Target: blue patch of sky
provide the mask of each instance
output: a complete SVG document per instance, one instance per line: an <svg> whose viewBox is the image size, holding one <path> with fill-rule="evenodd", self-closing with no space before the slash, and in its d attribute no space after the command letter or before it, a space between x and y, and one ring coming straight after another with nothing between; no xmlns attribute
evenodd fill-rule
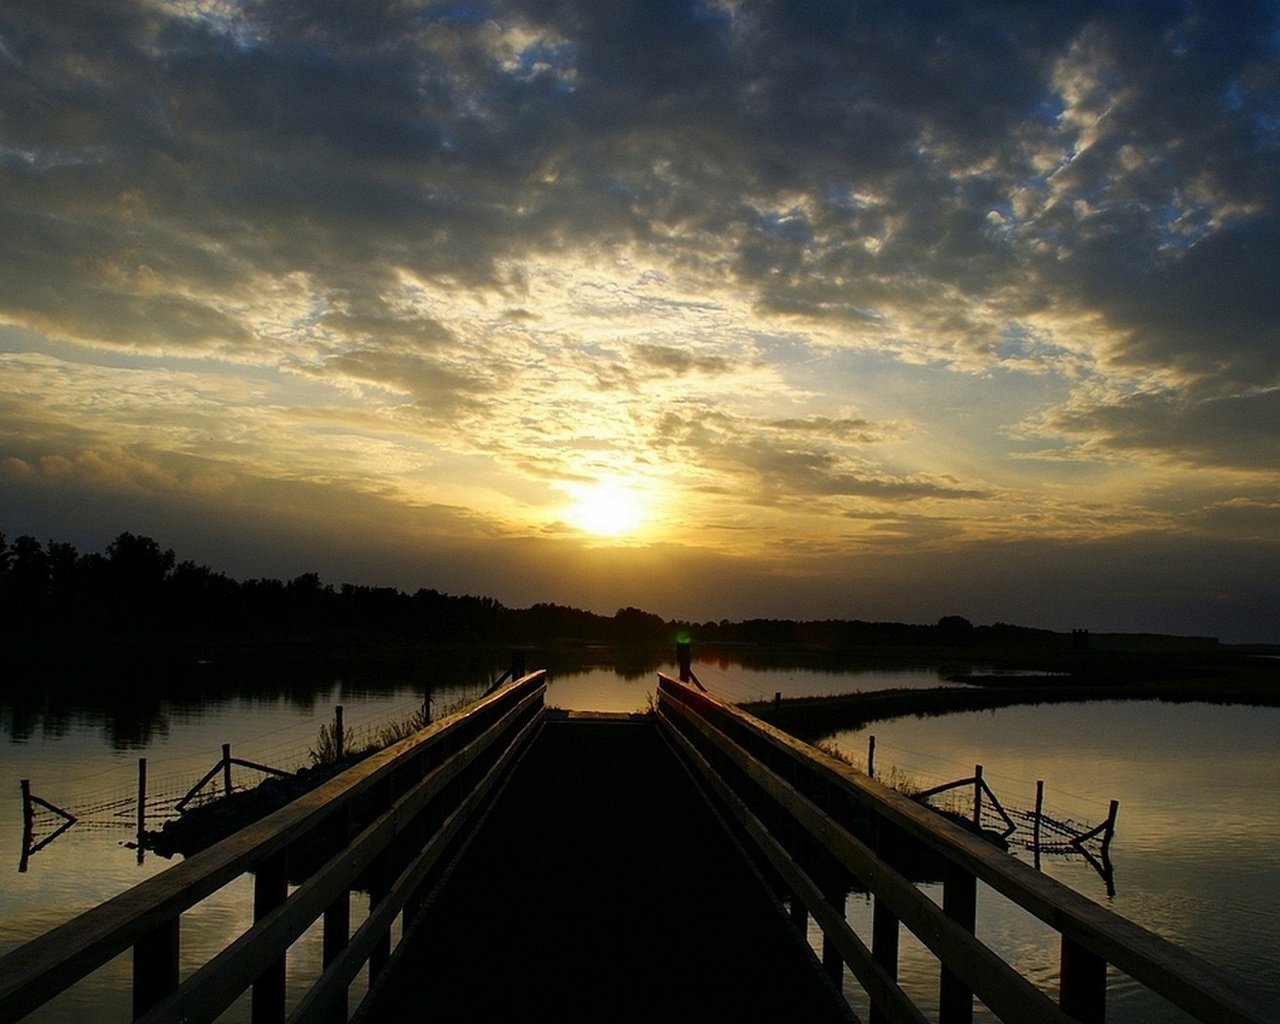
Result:
<svg viewBox="0 0 1280 1024"><path fill-rule="evenodd" d="M729 24L732 20L732 13L724 7L715 3L710 3L705 0L695 0L692 9L691 16L693 23L714 24Z"/></svg>
<svg viewBox="0 0 1280 1024"><path fill-rule="evenodd" d="M1051 343L1027 328L1020 325L1008 325L1001 332L1001 339L996 351L997 357L1002 361L1014 360L1025 361L1029 360L1040 363L1046 373L1053 369L1052 362L1070 356L1069 350L1062 346ZM1033 372L1022 366L1016 367L999 367L1006 372Z"/></svg>
<svg viewBox="0 0 1280 1024"><path fill-rule="evenodd" d="M1044 124L1056 124L1066 109L1066 105L1061 95L1053 90L1045 92L1031 110L1032 119Z"/></svg>
<svg viewBox="0 0 1280 1024"><path fill-rule="evenodd" d="M761 211L757 217L757 229L774 236L809 247L813 245L814 239L810 224L805 214L797 209L782 211Z"/></svg>
<svg viewBox="0 0 1280 1024"><path fill-rule="evenodd" d="M927 429L934 437L951 436L969 448L1013 453L1047 448L1044 438L1021 441L1009 437L1008 430L1025 419L1068 398L1072 382L1058 372L1030 373L997 368L988 374L960 373L941 364L918 365L903 362L891 353L866 349L831 350L804 344L799 339L757 337L759 351L768 362L776 364L791 386L819 396L826 407L807 410L816 414L833 415L848 408L876 423L913 423ZM1028 332L1009 334L1008 344L1031 345ZM1053 347L1039 343L1046 351Z"/></svg>
<svg viewBox="0 0 1280 1024"><path fill-rule="evenodd" d="M1280 139L1280 98L1273 92L1260 96L1257 91L1250 89L1241 79L1236 79L1227 86L1223 95L1223 104L1228 110L1245 116L1261 136L1273 145Z"/></svg>
<svg viewBox="0 0 1280 1024"><path fill-rule="evenodd" d="M464 24L482 24L495 16L490 9L481 5L470 3L454 3L433 6L423 11L423 20L429 23Z"/></svg>
<svg viewBox="0 0 1280 1024"><path fill-rule="evenodd" d="M569 93L574 91L574 82L567 72L575 66L577 58L577 46L571 42L549 43L542 39L531 44L518 54L516 65L508 74L520 81L528 81L548 68L555 75L557 91Z"/></svg>

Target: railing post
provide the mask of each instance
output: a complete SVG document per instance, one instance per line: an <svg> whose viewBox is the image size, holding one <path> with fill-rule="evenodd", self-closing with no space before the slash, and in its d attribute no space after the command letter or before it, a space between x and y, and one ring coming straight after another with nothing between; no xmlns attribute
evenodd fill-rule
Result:
<svg viewBox="0 0 1280 1024"><path fill-rule="evenodd" d="M845 963L835 943L824 933L822 943L822 965L829 978L833 981L838 989L842 986ZM844 887L832 880L824 887L824 895L828 904L837 911L843 919L845 913L846 899L847 895Z"/></svg>
<svg viewBox="0 0 1280 1024"><path fill-rule="evenodd" d="M173 917L139 940L133 947L133 1016L136 1020L162 999L177 990L179 977L179 917Z"/></svg>
<svg viewBox="0 0 1280 1024"><path fill-rule="evenodd" d="M899 958L900 922L878 894L873 900L872 941L871 947L873 959L879 964L890 978L896 980L898 976ZM889 859L894 841L894 828L882 818L877 818L875 852L882 859ZM885 1024L889 1019L881 1008L873 1002L869 1016L870 1024Z"/></svg>
<svg viewBox="0 0 1280 1024"><path fill-rule="evenodd" d="M230 797L232 790L231 765L231 745L225 742L222 746L222 757L223 779L224 797Z"/></svg>
<svg viewBox="0 0 1280 1024"><path fill-rule="evenodd" d="M323 964L326 968L339 956L349 943L350 933L350 891L346 888L325 910L323 916ZM349 841L351 810L349 805L336 815L332 826L336 834L339 845L345 847ZM346 1024L348 1017L348 993L344 990L338 996L327 1017L330 1024Z"/></svg>
<svg viewBox="0 0 1280 1024"><path fill-rule="evenodd" d="M344 754L344 708L342 704L335 706L335 730L334 735L335 757L335 761L342 761Z"/></svg>
<svg viewBox="0 0 1280 1024"><path fill-rule="evenodd" d="M1104 959L1064 934L1061 943L1060 982L1059 1002L1063 1011L1085 1024L1104 1024L1106 1003L1106 982L1107 964Z"/></svg>
<svg viewBox="0 0 1280 1024"><path fill-rule="evenodd" d="M286 959L283 950L281 955L267 967L253 983L251 1024L281 1024L285 1018L286 992ZM254 883L254 921L258 921L285 901L288 891L287 849L269 858L257 866Z"/></svg>
<svg viewBox="0 0 1280 1024"><path fill-rule="evenodd" d="M394 875L393 852L390 845L374 859L369 869L369 914L373 914L379 904L390 892ZM391 955L391 938L389 928L378 935L372 947L368 961L370 986L388 963ZM392 777L380 786L380 796L375 805L382 809L387 809L394 803L395 795Z"/></svg>
<svg viewBox="0 0 1280 1024"><path fill-rule="evenodd" d="M875 774L875 750L876 740L874 735L870 735L868 744L867 767L867 774L869 778L874 778Z"/></svg>
<svg viewBox="0 0 1280 1024"><path fill-rule="evenodd" d="M948 859L944 870L943 891L943 912L972 935L975 927L977 886L975 876ZM971 1024L973 1017L973 995L970 989L953 973L944 964L941 968L939 1002L939 1024Z"/></svg>

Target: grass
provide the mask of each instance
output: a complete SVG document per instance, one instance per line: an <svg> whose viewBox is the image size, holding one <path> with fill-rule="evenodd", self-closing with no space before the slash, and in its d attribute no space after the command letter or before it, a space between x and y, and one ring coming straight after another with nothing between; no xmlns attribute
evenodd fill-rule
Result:
<svg viewBox="0 0 1280 1024"><path fill-rule="evenodd" d="M343 760L362 758L415 734L429 725L434 718L446 718L474 702L474 697L463 697L437 709L435 716L429 717L426 708L419 708L407 715L382 722L367 728L360 740L355 730L349 727L344 729L342 746ZM314 746L308 747L308 756L313 766L333 764L338 760L335 726L331 721L320 726Z"/></svg>

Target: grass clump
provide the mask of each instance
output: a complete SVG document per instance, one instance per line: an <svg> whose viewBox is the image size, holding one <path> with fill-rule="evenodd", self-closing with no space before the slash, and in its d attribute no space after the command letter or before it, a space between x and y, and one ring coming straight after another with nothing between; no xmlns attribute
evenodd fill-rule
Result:
<svg viewBox="0 0 1280 1024"><path fill-rule="evenodd" d="M320 728L314 745L308 748L308 756L313 766L329 765L338 762L339 743L335 722L325 722ZM355 732L350 728L344 728L342 738L341 749L344 755L352 751L355 740Z"/></svg>

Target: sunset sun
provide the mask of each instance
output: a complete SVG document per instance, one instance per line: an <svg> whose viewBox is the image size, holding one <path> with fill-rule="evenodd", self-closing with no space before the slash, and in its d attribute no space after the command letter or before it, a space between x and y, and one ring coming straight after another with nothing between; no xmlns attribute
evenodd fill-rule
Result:
<svg viewBox="0 0 1280 1024"><path fill-rule="evenodd" d="M635 532L641 525L644 519L644 511L640 496L632 489L616 483L601 483L576 489L574 493L575 502L567 511L567 518L573 525L590 534L603 537L620 537Z"/></svg>

